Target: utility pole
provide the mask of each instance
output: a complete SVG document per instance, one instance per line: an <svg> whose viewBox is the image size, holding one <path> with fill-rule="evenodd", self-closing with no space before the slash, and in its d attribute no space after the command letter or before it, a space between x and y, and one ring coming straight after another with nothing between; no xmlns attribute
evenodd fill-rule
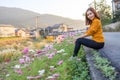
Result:
<svg viewBox="0 0 120 80"><path fill-rule="evenodd" d="M94 0L94 7L96 10L96 0Z"/></svg>
<svg viewBox="0 0 120 80"><path fill-rule="evenodd" d="M38 20L39 16L36 16L36 24L35 28L36 26L35 30L36 28L35 35L37 39L39 36L39 31L37 30L38 26Z"/></svg>
<svg viewBox="0 0 120 80"><path fill-rule="evenodd" d="M115 17L114 12L115 12L114 5L114 1L113 0L111 1L112 3L112 22L114 22L114 15Z"/></svg>
<svg viewBox="0 0 120 80"><path fill-rule="evenodd" d="M36 16L36 30L37 32L38 22L38 16Z"/></svg>

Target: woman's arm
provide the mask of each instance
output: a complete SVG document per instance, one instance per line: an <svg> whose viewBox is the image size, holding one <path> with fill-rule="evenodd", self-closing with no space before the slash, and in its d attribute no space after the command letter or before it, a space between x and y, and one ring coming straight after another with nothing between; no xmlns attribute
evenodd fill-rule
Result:
<svg viewBox="0 0 120 80"><path fill-rule="evenodd" d="M83 34L78 38L83 38L89 36L87 34Z"/></svg>

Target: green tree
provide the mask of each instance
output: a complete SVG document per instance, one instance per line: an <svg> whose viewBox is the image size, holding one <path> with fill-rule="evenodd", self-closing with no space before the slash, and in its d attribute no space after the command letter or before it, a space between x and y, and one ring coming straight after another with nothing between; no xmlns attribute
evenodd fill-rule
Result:
<svg viewBox="0 0 120 80"><path fill-rule="evenodd" d="M117 11L116 11L113 18L113 22L115 22L120 21L120 10L119 10Z"/></svg>
<svg viewBox="0 0 120 80"><path fill-rule="evenodd" d="M96 9L100 16L101 21L103 25L109 24L111 22L112 14L111 10L110 5L109 6L106 2L106 0L100 0L99 2L95 0L90 4L89 5L89 6L94 7Z"/></svg>

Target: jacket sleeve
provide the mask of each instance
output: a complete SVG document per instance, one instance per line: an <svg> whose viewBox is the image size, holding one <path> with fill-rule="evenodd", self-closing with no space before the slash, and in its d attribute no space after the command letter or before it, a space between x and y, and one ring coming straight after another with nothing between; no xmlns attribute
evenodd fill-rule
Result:
<svg viewBox="0 0 120 80"><path fill-rule="evenodd" d="M94 20L96 21L93 21L91 25L90 24L90 28L85 32L85 34L90 35L92 35L97 32L100 27L100 21L98 20Z"/></svg>

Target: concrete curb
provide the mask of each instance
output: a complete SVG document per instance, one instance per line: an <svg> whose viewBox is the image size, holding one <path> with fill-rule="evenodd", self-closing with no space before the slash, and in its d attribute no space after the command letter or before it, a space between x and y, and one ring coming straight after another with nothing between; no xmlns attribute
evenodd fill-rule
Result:
<svg viewBox="0 0 120 80"><path fill-rule="evenodd" d="M110 79L105 78L103 74L95 67L93 59L93 54L92 56L91 51L92 50L88 49L85 48L86 55L86 59L89 66L89 69L91 77L92 80L108 80Z"/></svg>

